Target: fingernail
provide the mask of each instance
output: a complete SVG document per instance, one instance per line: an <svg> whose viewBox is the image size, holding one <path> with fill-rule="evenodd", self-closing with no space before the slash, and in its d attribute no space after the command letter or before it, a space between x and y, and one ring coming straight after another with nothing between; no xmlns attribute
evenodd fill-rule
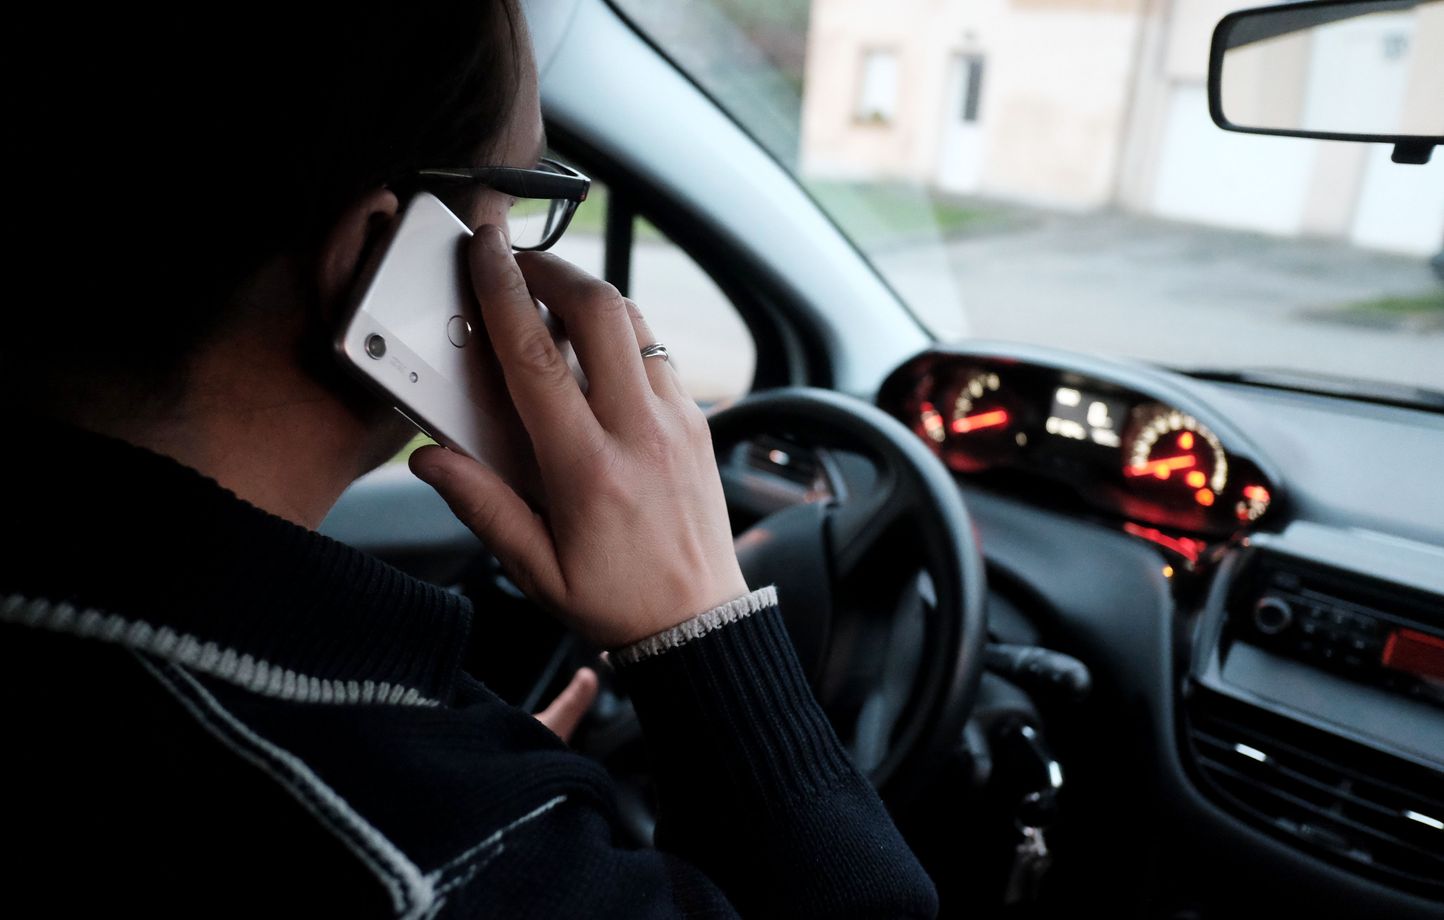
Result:
<svg viewBox="0 0 1444 920"><path fill-rule="evenodd" d="M488 225L480 231L484 247L491 252L504 253L509 252L510 248L509 242L501 228L493 225Z"/></svg>
<svg viewBox="0 0 1444 920"><path fill-rule="evenodd" d="M446 452L443 448L436 451L427 451L419 450L411 456L409 464L413 473L419 478L430 484L445 475Z"/></svg>

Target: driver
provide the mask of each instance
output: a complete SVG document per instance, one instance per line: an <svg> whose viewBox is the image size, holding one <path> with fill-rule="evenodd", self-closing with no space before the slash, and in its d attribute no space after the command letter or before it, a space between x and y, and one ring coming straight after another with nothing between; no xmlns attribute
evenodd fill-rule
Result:
<svg viewBox="0 0 1444 920"><path fill-rule="evenodd" d="M2 458L9 547L0 579L0 663L7 734L4 792L12 881L51 913L136 907L150 914L274 913L349 916L932 916L935 891L814 702L778 615L775 589L748 590L736 560L706 422L666 360L640 354L654 340L642 316L612 288L548 254L513 254L504 229L508 199L483 187L451 205L476 230L465 257L519 424L515 445L537 481L525 494L469 458L432 446L413 453L411 466L485 543L529 597L611 656L637 710L653 756L659 811L655 850L628 847L607 774L461 668L462 648L488 612L314 532L346 486L408 442L409 427L334 370L327 342L361 267L404 206L392 186L419 168L470 164L533 167L543 147L535 62L514 1L343 4L307 23L284 5L251 4L203 23L116 6L104 18L17 25L34 50L15 111L20 162L11 189L27 234L18 268L49 299L13 305L0 368L18 416ZM534 296L560 316L590 382L584 393L536 311ZM565 732L594 693L595 676L583 671L545 719Z"/></svg>

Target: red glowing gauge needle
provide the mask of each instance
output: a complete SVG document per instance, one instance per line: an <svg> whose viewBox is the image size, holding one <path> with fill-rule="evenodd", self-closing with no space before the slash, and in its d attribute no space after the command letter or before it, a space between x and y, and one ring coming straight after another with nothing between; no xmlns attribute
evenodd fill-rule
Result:
<svg viewBox="0 0 1444 920"><path fill-rule="evenodd" d="M1167 479L1172 471L1187 469L1196 465L1198 459L1193 455L1182 455L1151 461L1139 466L1132 466L1125 468L1125 474L1132 477L1139 477L1151 475L1161 479Z"/></svg>
<svg viewBox="0 0 1444 920"><path fill-rule="evenodd" d="M1008 412L1002 408L953 420L951 427L953 432L959 434L967 433L981 429L1006 425L1009 420Z"/></svg>

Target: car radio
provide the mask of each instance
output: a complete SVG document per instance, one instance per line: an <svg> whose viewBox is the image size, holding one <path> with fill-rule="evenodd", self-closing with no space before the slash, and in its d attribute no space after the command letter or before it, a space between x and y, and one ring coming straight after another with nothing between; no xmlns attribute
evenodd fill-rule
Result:
<svg viewBox="0 0 1444 920"><path fill-rule="evenodd" d="M1229 604L1234 637L1348 677L1444 706L1444 599L1389 585L1376 584L1357 575L1271 554L1261 558L1249 577L1242 579Z"/></svg>

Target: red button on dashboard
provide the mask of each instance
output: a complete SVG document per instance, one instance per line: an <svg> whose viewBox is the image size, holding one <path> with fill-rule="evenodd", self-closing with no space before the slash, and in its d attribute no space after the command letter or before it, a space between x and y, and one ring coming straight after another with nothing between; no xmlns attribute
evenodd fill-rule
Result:
<svg viewBox="0 0 1444 920"><path fill-rule="evenodd" d="M1389 635L1383 650L1381 662L1384 666L1419 676L1444 680L1444 639L1410 629L1399 629Z"/></svg>

